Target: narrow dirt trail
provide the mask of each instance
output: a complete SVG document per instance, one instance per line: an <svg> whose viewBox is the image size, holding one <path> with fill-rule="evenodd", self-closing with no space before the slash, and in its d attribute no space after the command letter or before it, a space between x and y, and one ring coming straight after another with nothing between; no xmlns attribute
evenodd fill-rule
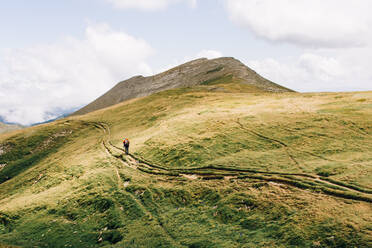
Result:
<svg viewBox="0 0 372 248"><path fill-rule="evenodd" d="M260 171L245 169L232 168L213 166L208 166L196 168L170 168L163 166L154 164L132 154L126 155L123 158L124 149L113 144L110 140L110 131L109 126L105 123L95 123L95 127L101 129L104 135L101 139L103 146L109 155L123 162L126 166L137 169L145 173L157 175L162 175L174 177L178 177L182 176L212 180L214 179L219 180L228 178L231 180L236 180L248 178L285 184L291 186L302 189L308 189L336 197L345 199L349 199L372 203L372 191L351 186L349 186L342 182L330 181L324 179L316 175L301 173L285 173L265 171ZM275 139L267 138L281 144L285 147L289 147L284 143ZM113 151L114 150L120 155L115 155Z"/></svg>
<svg viewBox="0 0 372 248"><path fill-rule="evenodd" d="M164 223L157 216L157 214L153 214L149 208L131 192L125 190L125 192L132 200L138 204L145 213L146 216L151 220L155 221L156 225L160 228L165 236L169 240L173 247L184 247L178 243L175 238L164 225ZM111 150L109 149L108 144L118 150L124 153L124 150L112 145L112 143L108 140L107 142L106 138L110 138L111 133L109 128L107 124L101 123L97 127L104 132L104 136L100 140L104 151L108 154L110 158L114 158L120 161L124 165L128 167L138 169L138 162L131 156L127 156L127 159L131 161L127 162L122 159L118 156L114 156ZM114 165L111 166L114 168L117 180L118 189L122 190L128 186L122 179L119 172L118 168Z"/></svg>

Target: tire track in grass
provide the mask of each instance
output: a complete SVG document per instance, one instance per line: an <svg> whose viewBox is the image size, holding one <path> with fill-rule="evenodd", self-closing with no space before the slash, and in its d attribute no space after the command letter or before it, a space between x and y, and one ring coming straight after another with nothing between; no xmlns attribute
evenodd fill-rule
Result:
<svg viewBox="0 0 372 248"><path fill-rule="evenodd" d="M296 151L302 152L312 156L323 160L335 162L335 160L329 159L311 152L300 150L296 148L290 147L285 143L282 141L268 137L246 127L241 123L239 119L236 122L242 129L247 131L253 134L266 140L268 140L277 143L281 145L285 148L288 155L295 164L296 162L296 165L299 165L299 162L295 159L293 155L290 154L289 150L292 149Z"/></svg>
<svg viewBox="0 0 372 248"><path fill-rule="evenodd" d="M237 119L237 123L241 128L242 129L251 133L259 137L269 141L274 142L281 145L284 149L286 153L291 160L295 165L300 166L300 164L295 158L289 151L289 149L288 145L283 142L282 141L271 138L270 138L252 130L247 128L241 123L239 119Z"/></svg>
<svg viewBox="0 0 372 248"><path fill-rule="evenodd" d="M148 207L147 207L145 203L144 203L136 197L133 193L126 191L127 193L131 195L134 200L147 212L147 215L149 215L151 219L155 220L155 221L160 228L161 228L165 235L167 237L172 241L173 245L177 245L174 247L183 247L180 243L176 241L176 237L173 235L171 233L166 227L163 222L159 216L159 214L155 212L154 214Z"/></svg>
<svg viewBox="0 0 372 248"><path fill-rule="evenodd" d="M198 175L205 176L202 178L211 180L218 179L222 179L227 176L233 179L240 179L249 178L282 183L302 189L310 189L316 192L321 192L327 195L334 196L340 198L367 202L372 204L372 198L371 198L365 194L372 194L370 191L349 186L344 183L333 180L328 180L315 175L300 173L291 173L269 172L222 167L210 166L195 168L182 169L178 168L167 168L163 166L153 164L130 153L128 156L140 171L150 174L173 176L182 176L182 174L191 175ZM122 160L122 156L114 156L108 145L118 150L123 151L125 150L112 144L111 141L105 142L105 138L102 138L104 146L110 155L118 159ZM94 125L102 130L110 127L102 125ZM299 177L306 178L308 181L304 179L299 180L293 177ZM278 140L275 141L284 144L285 148L289 146ZM283 178L283 176L292 176L292 178ZM104 131L104 134L110 133L110 131ZM272 176L276 174L276 178Z"/></svg>
<svg viewBox="0 0 372 248"><path fill-rule="evenodd" d="M142 209L149 218L151 220L155 220L156 223L161 229L164 234L170 241L174 247L184 247L178 243L175 238L164 225L164 224L157 215L152 213L145 204L144 204L132 193L128 191L124 192L135 201ZM101 142L105 151L107 152L107 154L113 157L118 159L125 164L128 165L127 163L123 161L120 157L114 156L112 152L108 147L104 137L102 137ZM110 163L113 167L115 170L118 182L118 189L123 191L125 187L124 183L121 178L118 170L115 166ZM106 136L107 132L109 136L110 134L109 127L106 127L102 124L97 126L101 129ZM108 143L111 144L110 140Z"/></svg>
<svg viewBox="0 0 372 248"><path fill-rule="evenodd" d="M156 224L156 226L159 226L163 233L165 237L169 240L173 247L184 247L176 241L175 235L174 237L169 231L164 225L164 224L157 215L158 214L153 214L149 208L131 192L127 191L125 191L126 195L127 195L132 198L132 200L136 202L141 208L145 213L145 215L149 218L150 222L152 220L154 220ZM120 175L118 175L119 177L120 182L121 180Z"/></svg>

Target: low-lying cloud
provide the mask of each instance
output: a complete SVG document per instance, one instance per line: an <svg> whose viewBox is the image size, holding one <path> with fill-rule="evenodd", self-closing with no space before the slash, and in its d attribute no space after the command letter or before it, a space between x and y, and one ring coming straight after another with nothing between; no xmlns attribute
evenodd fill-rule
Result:
<svg viewBox="0 0 372 248"><path fill-rule="evenodd" d="M26 125L54 118L63 111L76 108L93 100L111 87L117 82L135 74L141 74L148 75L152 73L151 69L146 62L147 58L153 54L154 50L147 42L118 30L113 30L108 24L88 25L82 39L68 37L53 44L35 46L23 49L13 49L0 54L0 116L9 122L14 122Z"/></svg>
<svg viewBox="0 0 372 248"><path fill-rule="evenodd" d="M328 55L322 52L316 51L305 53L297 57L281 58L270 58L259 60L253 60L245 61L247 65L257 71L257 72L273 81L286 86L292 89L303 92L316 91L337 91L360 90L372 90L372 73L370 63L365 59L372 54L372 50L368 48L365 49L357 49L360 51L345 51L344 53Z"/></svg>

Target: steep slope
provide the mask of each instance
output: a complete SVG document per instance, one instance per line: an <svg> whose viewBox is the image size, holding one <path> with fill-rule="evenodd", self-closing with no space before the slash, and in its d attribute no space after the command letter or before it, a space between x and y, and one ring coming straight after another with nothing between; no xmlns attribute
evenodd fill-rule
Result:
<svg viewBox="0 0 372 248"><path fill-rule="evenodd" d="M71 117L51 123L23 130L14 135L0 135L0 144L4 152L0 158L0 164L6 164L0 175L3 180L0 185L0 243L23 246L52 247L371 247L372 227L372 151L372 92L299 94L295 93L272 94L268 93L251 93L252 86L231 80L216 80L209 84L163 91L147 97L132 100L84 115ZM123 155L120 142L124 136L131 140L130 156Z"/></svg>
<svg viewBox="0 0 372 248"><path fill-rule="evenodd" d="M205 59L198 59L181 65L162 73L149 77L137 76L119 83L106 93L91 103L74 113L74 115L79 115L88 113L100 109L111 106L129 99L146 96L165 90L175 88L188 87L198 85L209 84L217 79L234 78L245 84L252 86L252 92L258 91L261 92L290 92L290 90L265 79L236 59L225 57L211 60Z"/></svg>

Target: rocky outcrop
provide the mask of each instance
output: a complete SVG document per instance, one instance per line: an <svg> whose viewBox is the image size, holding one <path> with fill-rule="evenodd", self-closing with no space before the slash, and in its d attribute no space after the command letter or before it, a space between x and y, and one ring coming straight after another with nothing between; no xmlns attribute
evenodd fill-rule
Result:
<svg viewBox="0 0 372 248"><path fill-rule="evenodd" d="M106 93L91 103L74 113L73 115L79 115L88 113L100 109L111 106L126 100L150 95L154 93L169 89L199 85L210 80L228 75L232 75L234 78L238 78L243 83L253 85L263 91L270 92L290 92L291 90L276 84L262 77L239 61L233 58L226 57L209 60L204 58L191 61L156 75L147 77L140 76L136 76L119 83Z"/></svg>

